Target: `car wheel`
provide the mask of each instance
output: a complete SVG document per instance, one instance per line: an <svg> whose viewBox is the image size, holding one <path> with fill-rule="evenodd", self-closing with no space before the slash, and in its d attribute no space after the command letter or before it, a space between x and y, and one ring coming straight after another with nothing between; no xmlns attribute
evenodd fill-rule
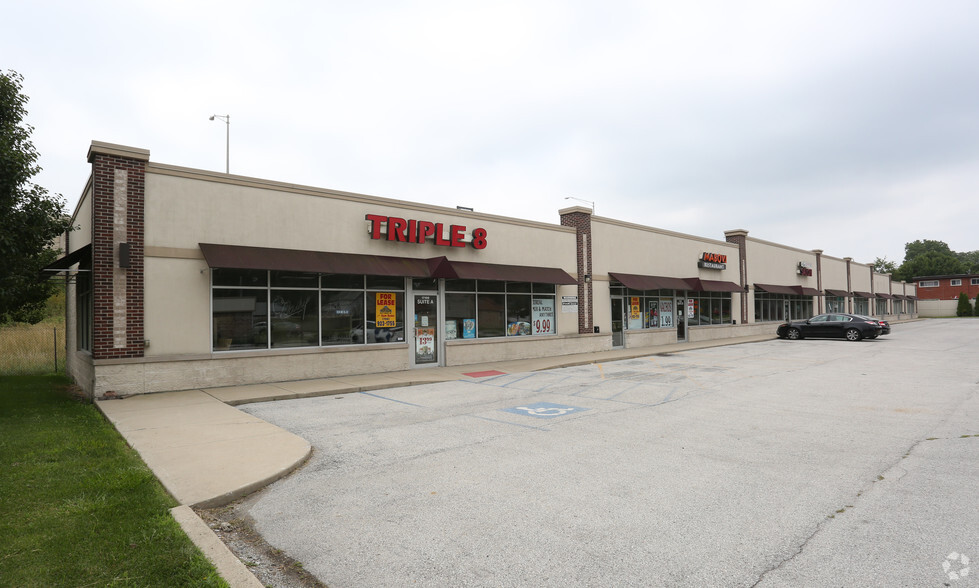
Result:
<svg viewBox="0 0 979 588"><path fill-rule="evenodd" d="M862 337L859 331L855 328L851 328L846 330L845 335L846 339L850 341L859 341Z"/></svg>
<svg viewBox="0 0 979 588"><path fill-rule="evenodd" d="M786 338L792 340L797 340L801 338L801 334L799 330L795 328L790 328L786 334Z"/></svg>

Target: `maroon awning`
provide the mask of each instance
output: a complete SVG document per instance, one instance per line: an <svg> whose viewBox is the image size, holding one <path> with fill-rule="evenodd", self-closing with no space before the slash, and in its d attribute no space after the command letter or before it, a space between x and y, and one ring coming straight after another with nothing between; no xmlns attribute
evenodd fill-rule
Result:
<svg viewBox="0 0 979 588"><path fill-rule="evenodd" d="M875 295L879 298L888 299L893 299L896 297L892 295L885 293L878 293Z"/></svg>
<svg viewBox="0 0 979 588"><path fill-rule="evenodd" d="M214 268L273 270L339 274L359 274L416 277L430 277L431 273L426 260L383 256L313 251L201 243L199 245L209 267Z"/></svg>
<svg viewBox="0 0 979 588"><path fill-rule="evenodd" d="M739 284L727 281L705 280L698 278L688 278L684 280L690 285L690 290L705 292L743 292L744 290Z"/></svg>
<svg viewBox="0 0 979 588"><path fill-rule="evenodd" d="M358 274L395 276L499 280L571 285L578 282L562 269L553 268L452 261L443 256L427 259L402 258L398 257L229 245L199 243L201 250L209 267L221 268L292 271L333 274Z"/></svg>
<svg viewBox="0 0 979 588"><path fill-rule="evenodd" d="M558 268L481 263L476 262L453 261L443 257L428 261L435 262L431 276L438 278L494 280L543 283L561 285L570 285L577 284L577 280L564 271Z"/></svg>
<svg viewBox="0 0 979 588"><path fill-rule="evenodd" d="M769 293L797 295L802 293L793 286L785 286L754 283L755 288Z"/></svg>
<svg viewBox="0 0 979 588"><path fill-rule="evenodd" d="M813 296L822 296L823 294L818 290L810 287L802 286L794 286L798 293L802 295Z"/></svg>
<svg viewBox="0 0 979 588"><path fill-rule="evenodd" d="M58 259L41 269L38 275L38 281L45 281L53 275L67 270L72 266L80 262L85 259L90 259L92 254L92 244L86 244L80 248Z"/></svg>
<svg viewBox="0 0 979 588"><path fill-rule="evenodd" d="M609 276L618 281L628 288L639 290L653 290L662 289L685 290L693 289L686 279L668 277L639 275L609 272Z"/></svg>
<svg viewBox="0 0 979 588"><path fill-rule="evenodd" d="M840 297L846 297L850 296L849 292L841 290L827 289L825 291L828 295Z"/></svg>

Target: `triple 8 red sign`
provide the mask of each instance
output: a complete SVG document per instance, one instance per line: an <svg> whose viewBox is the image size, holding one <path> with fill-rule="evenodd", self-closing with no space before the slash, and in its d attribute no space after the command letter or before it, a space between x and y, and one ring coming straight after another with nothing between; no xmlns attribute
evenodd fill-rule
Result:
<svg viewBox="0 0 979 588"><path fill-rule="evenodd" d="M431 242L439 246L465 247L468 242L474 249L484 249L487 244L487 231L483 228L475 228L467 235L467 227L463 225L450 225L447 234L443 223L435 223L428 221L368 214L364 217L370 222L369 229L371 238L377 240L384 238L389 241L424 244L431 238Z"/></svg>

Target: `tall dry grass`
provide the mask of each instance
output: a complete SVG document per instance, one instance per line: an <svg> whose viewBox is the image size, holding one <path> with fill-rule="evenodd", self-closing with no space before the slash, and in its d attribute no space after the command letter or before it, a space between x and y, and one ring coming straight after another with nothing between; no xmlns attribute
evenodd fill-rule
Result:
<svg viewBox="0 0 979 588"><path fill-rule="evenodd" d="M0 375L23 375L56 373L65 370L65 330L63 324L59 326L46 321L36 325L17 324L0 326Z"/></svg>

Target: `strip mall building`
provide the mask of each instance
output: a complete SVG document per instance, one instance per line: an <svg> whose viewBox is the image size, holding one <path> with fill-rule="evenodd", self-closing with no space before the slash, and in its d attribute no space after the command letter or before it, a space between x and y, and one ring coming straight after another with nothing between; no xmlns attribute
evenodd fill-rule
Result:
<svg viewBox="0 0 979 588"><path fill-rule="evenodd" d="M896 281L864 264L752 238L745 230L728 230L721 241L596 216L586 207L559 210L559 225L152 163L147 150L93 141L87 156L93 170L73 216L75 229L66 236L66 256L48 268L68 275L68 373L86 392L97 397L459 365L755 335L773 333L778 322L836 310L899 319L916 315L915 285Z"/></svg>

